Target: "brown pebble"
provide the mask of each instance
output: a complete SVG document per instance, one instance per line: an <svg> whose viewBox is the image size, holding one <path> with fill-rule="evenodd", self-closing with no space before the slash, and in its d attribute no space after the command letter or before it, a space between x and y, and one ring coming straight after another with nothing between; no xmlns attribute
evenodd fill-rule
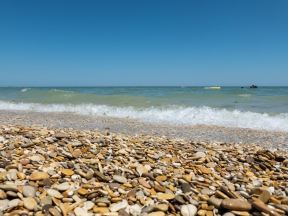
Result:
<svg viewBox="0 0 288 216"><path fill-rule="evenodd" d="M240 199L224 199L221 204L222 207L226 209L240 211L249 211L252 207L250 203L244 200Z"/></svg>

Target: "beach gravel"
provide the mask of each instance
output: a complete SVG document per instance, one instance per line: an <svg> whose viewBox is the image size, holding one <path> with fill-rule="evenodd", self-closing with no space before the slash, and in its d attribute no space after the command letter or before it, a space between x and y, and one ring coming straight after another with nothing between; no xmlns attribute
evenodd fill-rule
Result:
<svg viewBox="0 0 288 216"><path fill-rule="evenodd" d="M203 216L238 215L242 216L257 215L288 215L288 152L284 150L271 150L255 144L236 145L231 143L208 142L143 135L136 135L118 134L93 130L58 129L39 126L1 125L0 130L0 189L0 214L5 216L14 215L33 215L37 216L52 215L76 216L99 215L130 215L134 216L147 215ZM77 150L77 155L73 154Z"/></svg>

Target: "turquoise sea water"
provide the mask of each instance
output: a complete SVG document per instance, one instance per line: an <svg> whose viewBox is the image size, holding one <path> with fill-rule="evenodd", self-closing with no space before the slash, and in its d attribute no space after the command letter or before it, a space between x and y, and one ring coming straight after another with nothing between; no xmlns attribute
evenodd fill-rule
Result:
<svg viewBox="0 0 288 216"><path fill-rule="evenodd" d="M288 87L260 87L257 89L234 87L226 87L216 90L205 87L68 87L53 87L49 88L0 88L0 109L5 110L31 110L39 112L43 111L48 112L71 112L86 115L121 117L137 119L144 121L191 125L200 124L238 127L282 131L288 131Z"/></svg>

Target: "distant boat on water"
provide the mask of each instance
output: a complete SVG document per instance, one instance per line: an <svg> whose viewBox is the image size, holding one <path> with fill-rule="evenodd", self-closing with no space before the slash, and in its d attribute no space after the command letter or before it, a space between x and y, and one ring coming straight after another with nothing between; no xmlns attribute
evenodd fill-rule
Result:
<svg viewBox="0 0 288 216"><path fill-rule="evenodd" d="M248 88L256 89L254 88L258 88L258 86L253 84L254 85L252 85Z"/></svg>
<svg viewBox="0 0 288 216"><path fill-rule="evenodd" d="M216 90L220 90L222 88L219 86L211 86L209 87L205 87L205 89Z"/></svg>

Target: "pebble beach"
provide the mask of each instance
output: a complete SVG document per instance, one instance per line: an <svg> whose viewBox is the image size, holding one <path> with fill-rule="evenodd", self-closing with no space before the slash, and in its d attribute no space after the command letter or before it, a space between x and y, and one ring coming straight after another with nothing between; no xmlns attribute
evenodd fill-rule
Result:
<svg viewBox="0 0 288 216"><path fill-rule="evenodd" d="M202 142L189 139L179 139L160 136L118 134L109 131L85 130L36 126L5 125L1 124L0 132L0 215L30 215L41 216L47 215L58 216L127 215L135 216L140 215L156 216L173 215L192 216L196 215L203 216L223 215L227 216L270 215L288 215L288 152L282 149L270 150L262 146L251 144L240 145L217 142Z"/></svg>

